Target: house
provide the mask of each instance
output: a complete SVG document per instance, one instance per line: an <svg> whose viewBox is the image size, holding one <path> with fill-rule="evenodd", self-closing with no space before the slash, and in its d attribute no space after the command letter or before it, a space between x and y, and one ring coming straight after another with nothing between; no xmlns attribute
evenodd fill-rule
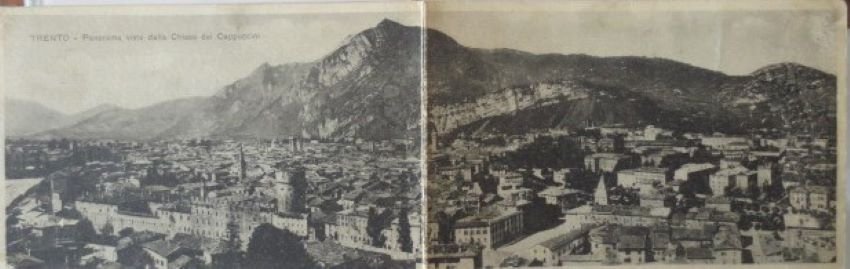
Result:
<svg viewBox="0 0 850 269"><path fill-rule="evenodd" d="M585 227L562 234L557 235L534 246L530 249L531 257L546 266L560 266L560 257L564 255L571 254L572 251L578 248L587 241L587 236L592 227L590 226L585 226Z"/></svg>
<svg viewBox="0 0 850 269"><path fill-rule="evenodd" d="M629 168L634 166L634 162L632 157L624 154L608 153L597 153L586 156L584 161L586 170L593 172L603 172L612 173L620 170Z"/></svg>
<svg viewBox="0 0 850 269"><path fill-rule="evenodd" d="M648 261L653 261L660 262L673 261L667 254L668 251L671 247L670 237L667 229L662 230L653 230L650 235L651 250L650 255Z"/></svg>
<svg viewBox="0 0 850 269"><path fill-rule="evenodd" d="M712 196L714 197L710 197L705 200L705 207L708 208L712 208L718 210L718 211L729 212L731 211L731 199L728 198L723 196Z"/></svg>
<svg viewBox="0 0 850 269"><path fill-rule="evenodd" d="M714 240L712 234L704 229L682 228L672 228L671 233L671 241L677 242L687 249L688 248L708 248L712 246Z"/></svg>
<svg viewBox="0 0 850 269"><path fill-rule="evenodd" d="M647 246L647 235L641 232L626 232L619 237L619 241L616 247L618 252L619 262L626 264L639 264L647 262L648 253Z"/></svg>
<svg viewBox="0 0 850 269"><path fill-rule="evenodd" d="M664 168L646 167L624 170L617 173L617 184L627 188L639 188L641 193L645 193L653 189L655 184L665 184L670 180L672 176L668 169Z"/></svg>
<svg viewBox="0 0 850 269"><path fill-rule="evenodd" d="M472 246L461 246L453 244L446 244L442 245L432 245L427 248L428 254L426 255L427 259L427 269L449 269L472 268L480 268L482 264L481 250Z"/></svg>
<svg viewBox="0 0 850 269"><path fill-rule="evenodd" d="M827 210L830 206L831 202L829 198L829 188L822 186L799 186L792 188L789 192L789 200L792 206L797 209Z"/></svg>
<svg viewBox="0 0 850 269"><path fill-rule="evenodd" d="M88 261L96 259L107 261L117 261L117 252L115 246L90 243L86 244L84 248L87 249L92 250L92 252L82 257L81 256L81 261Z"/></svg>
<svg viewBox="0 0 850 269"><path fill-rule="evenodd" d="M724 226L719 226L717 233L715 233L713 245L715 254L715 263L720 264L740 264L742 261L742 246L740 238L741 238L740 234L735 226Z"/></svg>
<svg viewBox="0 0 850 269"><path fill-rule="evenodd" d="M775 183L776 175L778 172L777 166L772 163L762 163L757 166L757 183L759 187L767 186L771 186Z"/></svg>
<svg viewBox="0 0 850 269"><path fill-rule="evenodd" d="M750 188L756 186L756 182L757 180L755 171L751 171L743 167L737 167L720 170L709 176L709 185L714 195L719 196L726 195L726 191L728 187L736 187L745 192Z"/></svg>
<svg viewBox="0 0 850 269"><path fill-rule="evenodd" d="M581 197L584 193L582 191L574 189L568 189L557 187L549 187L538 193L537 195L545 200L546 204L554 205L559 207L564 211L577 207L581 201Z"/></svg>
<svg viewBox="0 0 850 269"><path fill-rule="evenodd" d="M463 218L457 221L454 227L455 242L458 244L477 244L487 248L494 248L512 240L521 234L524 229L523 216L522 212L515 210L504 210L493 207L483 209L477 214Z"/></svg>
<svg viewBox="0 0 850 269"><path fill-rule="evenodd" d="M189 249L172 242L164 240L158 240L143 244L143 249L147 255L151 258L153 268L160 269L185 268L194 259L193 257L201 254L196 250Z"/></svg>
<svg viewBox="0 0 850 269"><path fill-rule="evenodd" d="M816 262L818 263L835 262L836 258L836 237L807 237L802 240L803 244L804 258L804 262Z"/></svg>
<svg viewBox="0 0 850 269"><path fill-rule="evenodd" d="M675 181L686 182L696 182L703 183L699 185L707 185L708 180L710 175L717 171L717 167L710 163L688 163L683 165L679 169L675 169L673 178Z"/></svg>
<svg viewBox="0 0 850 269"><path fill-rule="evenodd" d="M703 264L712 264L715 262L715 258L713 252L711 248L685 248L685 258L688 263Z"/></svg>
<svg viewBox="0 0 850 269"><path fill-rule="evenodd" d="M605 225L591 230L588 235L588 240L590 241L591 255L598 260L603 260L607 259L607 253L615 251L615 247L618 241L618 239L614 232L617 228L617 226L611 225Z"/></svg>
<svg viewBox="0 0 850 269"><path fill-rule="evenodd" d="M658 191L654 189L650 189L650 191L639 193L639 202L641 207L660 208L664 206L665 195Z"/></svg>
<svg viewBox="0 0 850 269"><path fill-rule="evenodd" d="M778 239L770 232L754 232L751 237L752 243L745 248L750 251L752 257L753 263L759 264L772 263L780 263L784 262L784 259L782 251L783 247L783 241Z"/></svg>

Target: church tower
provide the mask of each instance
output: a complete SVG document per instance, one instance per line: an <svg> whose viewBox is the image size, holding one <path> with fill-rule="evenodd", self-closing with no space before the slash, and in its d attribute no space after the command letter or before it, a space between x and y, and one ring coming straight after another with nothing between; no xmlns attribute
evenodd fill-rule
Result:
<svg viewBox="0 0 850 269"><path fill-rule="evenodd" d="M284 213L299 213L304 211L306 202L306 192L307 186L306 177L303 169L296 168L283 171L276 171L275 174L274 190L277 201L278 211Z"/></svg>
<svg viewBox="0 0 850 269"><path fill-rule="evenodd" d="M62 208L62 202L59 193L56 192L54 187L54 183L53 179L48 179L50 184L50 200L51 206L50 206L52 214L58 213Z"/></svg>
<svg viewBox="0 0 850 269"><path fill-rule="evenodd" d="M608 200L607 189L604 180L604 176L600 176L600 179L595 191L594 196L594 202L599 205L606 205L608 204Z"/></svg>
<svg viewBox="0 0 850 269"><path fill-rule="evenodd" d="M245 161L243 145L240 143L239 149L240 169L240 181L244 181L246 178L246 161Z"/></svg>

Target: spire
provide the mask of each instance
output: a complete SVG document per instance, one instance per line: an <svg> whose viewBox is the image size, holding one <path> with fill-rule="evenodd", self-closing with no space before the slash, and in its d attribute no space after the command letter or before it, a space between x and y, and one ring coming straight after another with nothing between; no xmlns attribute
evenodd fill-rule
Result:
<svg viewBox="0 0 850 269"><path fill-rule="evenodd" d="M240 181L244 181L246 177L246 162L244 156L244 152L243 145L241 142L239 148L240 154Z"/></svg>
<svg viewBox="0 0 850 269"><path fill-rule="evenodd" d="M594 198L595 203L601 205L607 205L608 203L607 189L604 180L604 176L600 176L600 178L599 182L595 191Z"/></svg>
<svg viewBox="0 0 850 269"><path fill-rule="evenodd" d="M202 177L201 178L202 182L201 197L204 201L206 200L207 192L207 178L208 177L204 176Z"/></svg>

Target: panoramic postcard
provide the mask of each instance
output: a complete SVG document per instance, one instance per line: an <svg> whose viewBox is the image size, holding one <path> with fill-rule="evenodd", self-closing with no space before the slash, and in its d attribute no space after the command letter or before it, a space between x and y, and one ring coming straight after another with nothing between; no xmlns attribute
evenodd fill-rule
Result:
<svg viewBox="0 0 850 269"><path fill-rule="evenodd" d="M152 8L74 8L8 10L3 19L3 74L5 157L5 266L14 268L414 268L422 253L420 161L421 77L421 4L413 2L309 5Z"/></svg>
<svg viewBox="0 0 850 269"><path fill-rule="evenodd" d="M843 80L845 13L842 1L674 1L586 2L431 2L427 7L427 119L423 126L427 133L427 214L426 260L428 268L639 266L651 268L671 264L696 268L769 263L786 269L805 262L807 268L841 268L843 248L843 183L837 183L841 141L839 122L846 111L837 101Z"/></svg>
<svg viewBox="0 0 850 269"><path fill-rule="evenodd" d="M636 1L380 1L370 2L309 4L157 7L85 7L0 9L0 74L3 198L2 268L171 269L334 268L445 269L633 267L842 268L845 239L846 87L846 9L840 0Z"/></svg>

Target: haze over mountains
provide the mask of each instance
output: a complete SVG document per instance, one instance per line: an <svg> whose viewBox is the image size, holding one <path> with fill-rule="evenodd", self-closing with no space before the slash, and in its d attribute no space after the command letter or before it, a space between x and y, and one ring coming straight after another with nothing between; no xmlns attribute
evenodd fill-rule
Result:
<svg viewBox="0 0 850 269"><path fill-rule="evenodd" d="M6 119L4 123L7 136L17 137L31 135L47 130L69 126L77 123L83 120L104 112L121 109L119 107L108 104L103 104L84 111L72 114L66 114L49 108L36 102L7 97L4 101Z"/></svg>
<svg viewBox="0 0 850 269"><path fill-rule="evenodd" d="M651 124L683 131L739 133L761 128L814 133L835 133L836 81L835 76L801 65L786 63L768 66L745 76L732 76L666 59L637 57L597 57L585 55L537 55L509 49L485 50L465 47L439 31L427 30L427 59L429 122L434 131L451 134L485 132L507 133L538 128L579 128L589 125L621 124L626 125ZM26 135L37 138L67 138L158 139L207 137L218 138L268 138L293 136L330 138L355 137L370 139L418 138L420 115L421 28L404 26L386 19L374 27L348 38L340 48L313 62L276 65L263 64L248 75L219 90L212 96L173 100L138 109L113 108L78 116L72 121L36 104L7 105L6 133L10 135Z"/></svg>

